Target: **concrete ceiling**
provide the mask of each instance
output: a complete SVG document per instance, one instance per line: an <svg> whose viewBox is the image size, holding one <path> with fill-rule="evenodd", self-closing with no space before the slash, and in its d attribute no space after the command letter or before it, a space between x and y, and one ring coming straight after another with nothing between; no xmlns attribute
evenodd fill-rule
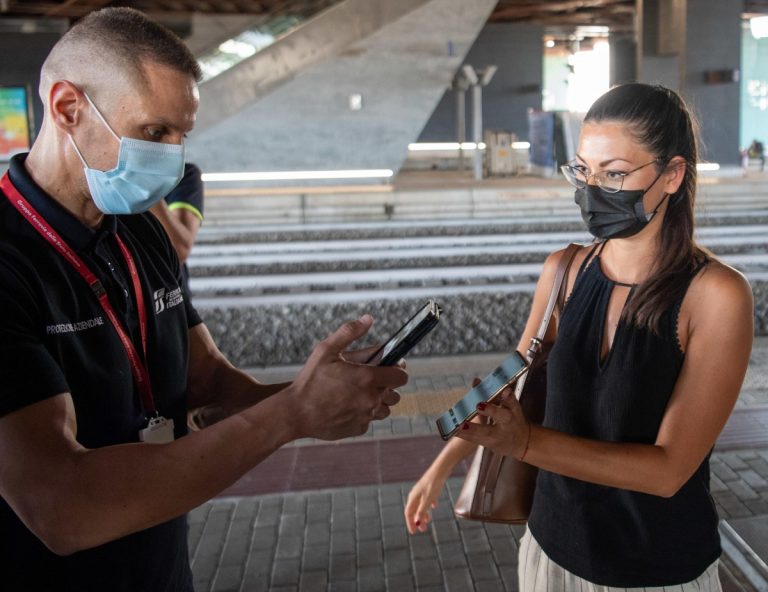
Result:
<svg viewBox="0 0 768 592"><path fill-rule="evenodd" d="M233 14L273 16L277 14L294 12L313 13L335 2L335 0L0 0L0 16L79 18L92 11L103 7L116 5L131 6L154 15L164 15L170 18L177 18L195 13L212 14ZM634 0L500 0L490 20L500 22L533 20L545 24L624 24L631 16L634 10Z"/></svg>
<svg viewBox="0 0 768 592"><path fill-rule="evenodd" d="M265 20L279 15L290 14L301 16L311 16L340 0L0 0L0 19L5 17L24 18L62 18L75 20L94 10L108 6L130 6L142 10L183 35L186 31L184 23L196 15L242 15ZM490 18L490 22L533 22L550 27L565 27L598 25L610 27L614 30L632 30L635 10L635 0L500 0ZM745 13L768 13L768 0L745 0Z"/></svg>
<svg viewBox="0 0 768 592"><path fill-rule="evenodd" d="M77 19L95 10L108 6L129 6L159 17L174 20L196 14L204 14L217 15L221 14L262 16L268 18L282 14L313 14L337 2L339 0L0 0L0 17L36 17Z"/></svg>

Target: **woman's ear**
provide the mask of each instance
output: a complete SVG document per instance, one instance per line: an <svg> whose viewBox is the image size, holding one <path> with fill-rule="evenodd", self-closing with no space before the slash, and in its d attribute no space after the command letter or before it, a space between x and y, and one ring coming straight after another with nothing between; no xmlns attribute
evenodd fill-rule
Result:
<svg viewBox="0 0 768 592"><path fill-rule="evenodd" d="M668 194L673 194L677 192L685 176L687 168L687 164L684 158L680 156L675 156L669 161L663 174L664 184L664 192Z"/></svg>
<svg viewBox="0 0 768 592"><path fill-rule="evenodd" d="M46 107L52 123L58 128L68 134L78 125L82 111L88 107L87 100L83 94L75 85L68 81L64 80L60 80L53 83L50 88L48 94Z"/></svg>

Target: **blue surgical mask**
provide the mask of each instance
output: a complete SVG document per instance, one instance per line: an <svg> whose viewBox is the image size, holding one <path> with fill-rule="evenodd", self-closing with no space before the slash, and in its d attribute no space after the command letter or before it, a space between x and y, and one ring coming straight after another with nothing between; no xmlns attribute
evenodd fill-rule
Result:
<svg viewBox="0 0 768 592"><path fill-rule="evenodd" d="M162 199L177 185L183 176L184 164L184 146L120 137L116 134L87 94L84 94L100 119L120 144L117 165L113 169L105 171L89 168L71 135L70 140L83 164L87 183L93 200L98 209L105 214L121 215L145 212Z"/></svg>

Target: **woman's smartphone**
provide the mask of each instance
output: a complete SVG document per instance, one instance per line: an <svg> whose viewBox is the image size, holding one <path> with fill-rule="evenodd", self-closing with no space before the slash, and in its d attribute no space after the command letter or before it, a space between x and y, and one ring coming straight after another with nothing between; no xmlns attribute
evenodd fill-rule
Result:
<svg viewBox="0 0 768 592"><path fill-rule="evenodd" d="M527 370L527 363L521 354L516 351L508 357L492 372L485 377L478 385L474 387L457 403L437 420L437 427L443 440L448 440L460 429L463 423L470 420L476 415L478 403L493 403L501 394L505 388L515 383L520 376Z"/></svg>
<svg viewBox="0 0 768 592"><path fill-rule="evenodd" d="M441 309L433 300L430 300L414 315L381 347L368 359L366 363L382 366L391 366L396 364L435 327L439 320Z"/></svg>

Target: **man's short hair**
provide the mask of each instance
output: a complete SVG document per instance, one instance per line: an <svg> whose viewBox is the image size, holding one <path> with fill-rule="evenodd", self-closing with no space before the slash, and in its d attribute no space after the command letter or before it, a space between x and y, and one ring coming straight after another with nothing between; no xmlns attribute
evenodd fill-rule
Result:
<svg viewBox="0 0 768 592"><path fill-rule="evenodd" d="M43 67L43 77L55 79L72 71L72 66L104 68L116 66L139 82L144 81L143 63L150 62L161 64L188 75L199 82L202 75L200 67L191 52L178 36L165 27L151 20L139 10L123 7L114 7L94 11L76 23L59 41L51 52Z"/></svg>

